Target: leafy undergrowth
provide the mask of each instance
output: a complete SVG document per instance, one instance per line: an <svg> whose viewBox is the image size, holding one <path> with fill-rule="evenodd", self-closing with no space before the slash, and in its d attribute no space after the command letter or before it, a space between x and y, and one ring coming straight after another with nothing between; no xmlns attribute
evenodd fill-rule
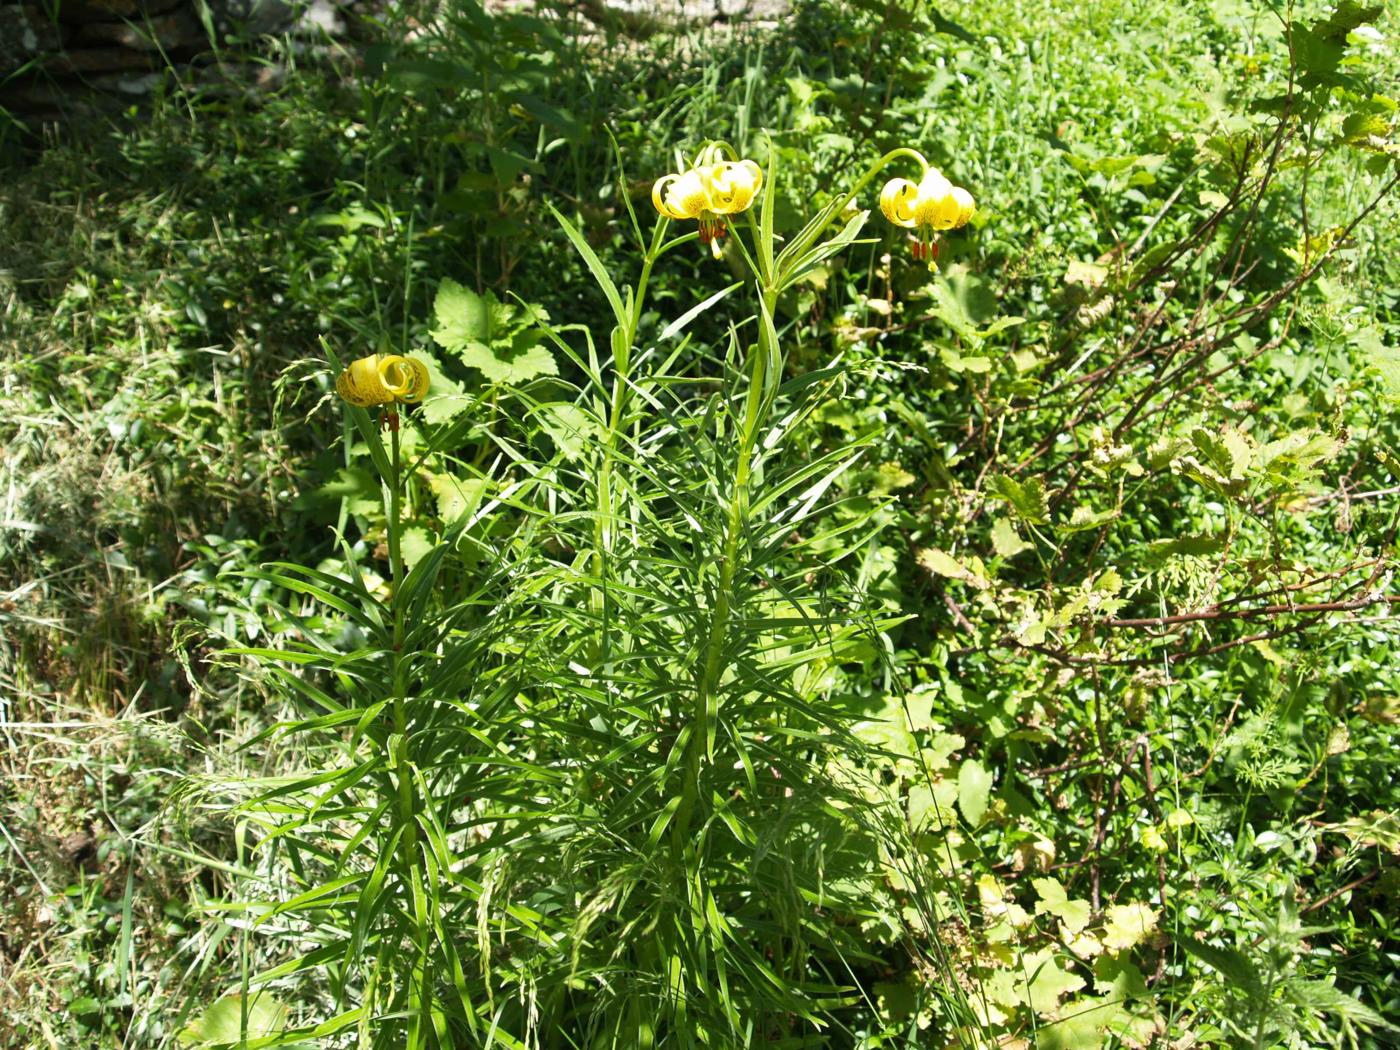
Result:
<svg viewBox="0 0 1400 1050"><path fill-rule="evenodd" d="M1301 4L1285 18L1248 3L991 3L800 5L783 25L619 38L577 15L423 10L343 67L301 69L259 101L172 96L139 124L71 131L11 164L0 198L0 339L4 352L0 831L0 1044L19 1046L285 1045L1303 1047L1395 1045L1400 856L1394 570L1400 286L1394 13ZM722 255L652 241L651 181L715 138L762 164L774 194L736 222ZM911 145L978 198L972 224L943 237L934 274L878 214L879 177L844 211L839 196L883 153ZM431 397L404 417L402 504L385 504L384 435L335 401L327 348L344 361L377 351L416 354L432 371ZM776 282L763 231L780 252L828 204L835 248Z"/></svg>

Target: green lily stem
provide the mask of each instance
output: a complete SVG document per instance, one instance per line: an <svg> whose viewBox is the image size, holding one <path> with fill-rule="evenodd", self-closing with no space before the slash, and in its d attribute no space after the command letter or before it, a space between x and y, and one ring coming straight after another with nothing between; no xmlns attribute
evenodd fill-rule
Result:
<svg viewBox="0 0 1400 1050"><path fill-rule="evenodd" d="M712 753L712 738L718 713L716 698L724 670L723 657L734 606L734 595L740 539L747 528L753 455L758 430L755 408L768 382L767 369L776 348L769 346L768 326L760 326L759 342L751 356L747 417L750 425L743 427L736 469L733 495L729 505L715 601L689 726L691 734L687 743L686 768L681 797L672 826L672 854L679 860L689 839L699 795L702 758ZM770 317L775 308L778 292L770 286L763 289L764 308Z"/></svg>
<svg viewBox="0 0 1400 1050"><path fill-rule="evenodd" d="M599 472L597 517L595 527L594 567L597 579L601 581L604 577L606 558L611 549L613 511L611 485L613 463L612 456L625 405L631 355L643 310L651 272L658 258L681 240L664 243L667 221L663 216L655 227L651 246L644 258L626 327L622 332L622 338L614 348L613 377L607 428L603 438L603 457ZM605 596L601 588L596 592L595 611L601 613Z"/></svg>
<svg viewBox="0 0 1400 1050"><path fill-rule="evenodd" d="M839 205L831 209L832 217L839 215L887 165L902 157L908 157L917 161L921 169L921 176L928 171L930 164L916 149L901 147L887 153L871 164L842 199ZM812 247L824 231L824 226L809 230L801 239L786 247L779 258L783 259L798 259Z"/></svg>
<svg viewBox="0 0 1400 1050"><path fill-rule="evenodd" d="M740 540L747 527L754 448L759 428L759 418L770 362L777 359L769 326L763 323L750 363L750 380L733 492L728 511L715 600L690 719L682 794L671 827L673 857L680 862L690 838L699 799L702 758L711 754L718 712L717 693L724 670L723 658L734 606L734 593ZM815 226L786 248L769 273L766 266L758 267L765 315L772 318L782 283L782 260L800 258L820 238L825 226ZM917 150L900 147L875 160L830 213L837 216L888 164L903 157L913 158L926 173L929 163Z"/></svg>
<svg viewBox="0 0 1400 1050"><path fill-rule="evenodd" d="M392 588L391 597L393 620L391 666L392 671L393 763L397 792L398 814L403 831L401 842L402 877L407 887L418 887L416 802L407 742L408 734L406 701L407 667L403 652L405 632L404 610L400 600L405 576L401 550L402 506L405 477L402 465L399 421L395 406L390 406L390 441L391 449L387 530ZM416 903L412 909L417 957L411 978L415 986L409 999L420 1010L429 997L422 995L430 932L427 919L416 902L422 899L421 889L409 889ZM416 1009L410 1023L411 1042L415 1043L421 1018Z"/></svg>
<svg viewBox="0 0 1400 1050"><path fill-rule="evenodd" d="M392 677L393 685L392 708L396 742L394 761L398 792L400 818L405 828L404 837L405 863L411 863L416 836L415 810L407 754L406 668L403 661L404 613L400 599L404 576L401 547L401 524L403 483L399 427L396 416L391 416L391 475L389 482L388 544L392 584L391 598L393 619L392 648Z"/></svg>

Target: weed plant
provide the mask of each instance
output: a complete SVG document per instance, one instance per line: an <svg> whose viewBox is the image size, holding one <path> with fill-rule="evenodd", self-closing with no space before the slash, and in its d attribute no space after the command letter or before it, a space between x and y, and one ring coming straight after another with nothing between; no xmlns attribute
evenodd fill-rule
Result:
<svg viewBox="0 0 1400 1050"><path fill-rule="evenodd" d="M55 1046L1381 1046L1395 1041L1393 599L1396 287L1394 13L1352 4L1273 8L1216 4L801 4L778 29L627 36L636 26L457 4L391 24L355 65L294 68L282 93L259 100L173 97L144 123L52 143L15 170L3 199L5 770L0 796L8 922L0 939L0 1044ZM737 214L716 261L678 223L650 222L651 180L719 136L763 166L763 199ZM942 239L936 274L877 216L878 181L844 200L873 159L912 143L980 201L971 226ZM431 370L431 394L392 428L331 394L339 365L374 351L418 356ZM881 177L919 174L906 155Z"/></svg>

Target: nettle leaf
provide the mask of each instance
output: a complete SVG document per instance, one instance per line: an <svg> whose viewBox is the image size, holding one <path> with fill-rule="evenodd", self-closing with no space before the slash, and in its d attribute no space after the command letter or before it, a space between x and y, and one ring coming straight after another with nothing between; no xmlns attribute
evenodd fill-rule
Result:
<svg viewBox="0 0 1400 1050"><path fill-rule="evenodd" d="M579 406L569 403L553 403L542 406L538 414L543 427L563 455L570 460L576 460L581 457L588 441L598 436L602 429L593 416Z"/></svg>
<svg viewBox="0 0 1400 1050"><path fill-rule="evenodd" d="M1174 942L1189 954L1194 956L1214 969L1235 986L1248 993L1255 994L1262 988L1261 978L1255 966L1244 954L1233 948L1216 946L1196 939L1188 934L1173 935Z"/></svg>
<svg viewBox="0 0 1400 1050"><path fill-rule="evenodd" d="M1039 479L1031 478L1022 484L1007 475L997 475L990 482L990 494L1007 502L1020 520L1032 524L1046 524L1050 517L1043 487Z"/></svg>
<svg viewBox="0 0 1400 1050"><path fill-rule="evenodd" d="M439 345L450 351L461 351L468 343L489 343L492 337L494 295L480 296L448 277L438 288L433 307L436 324L430 334Z"/></svg>
<svg viewBox="0 0 1400 1050"><path fill-rule="evenodd" d="M1343 122L1342 139L1349 144L1367 143L1373 137L1383 138L1388 135L1390 128L1389 122L1382 114L1371 112L1355 112L1347 116Z"/></svg>
<svg viewBox="0 0 1400 1050"><path fill-rule="evenodd" d="M994 776L985 766L974 760L967 760L961 764L958 776L958 804L969 824L975 827L981 823L985 815Z"/></svg>
<svg viewBox="0 0 1400 1050"><path fill-rule="evenodd" d="M490 382L520 384L541 376L553 376L559 373L553 354L544 346L542 333L531 331L518 333L507 346L489 346L478 342L468 343L459 352L460 359L466 366L478 369Z"/></svg>
<svg viewBox="0 0 1400 1050"><path fill-rule="evenodd" d="M1342 0L1326 19L1320 20L1311 26L1311 31L1325 39L1336 39L1345 40L1348 34L1365 24L1375 22L1384 10L1383 5L1364 5L1351 0Z"/></svg>
<svg viewBox="0 0 1400 1050"><path fill-rule="evenodd" d="M1296 1003L1312 1011L1324 1012L1367 1028L1375 1028L1393 1032L1400 1030L1371 1008L1338 988L1328 979L1315 979L1293 978L1286 981L1285 994Z"/></svg>
<svg viewBox="0 0 1400 1050"><path fill-rule="evenodd" d="M244 1037L243 1014L243 995L231 994L220 999L209 1007L195 1020L177 1035L177 1040L184 1046L198 1047L223 1044L238 1044ZM275 1036L285 1028L288 1010L267 992L259 992L247 1003L247 1018L246 1035L249 1039Z"/></svg>
<svg viewBox="0 0 1400 1050"><path fill-rule="evenodd" d="M449 525L475 512L492 486L492 482L488 479L458 478L445 474L430 474L428 478L430 487L437 499L439 517Z"/></svg>
<svg viewBox="0 0 1400 1050"><path fill-rule="evenodd" d="M1158 911L1141 902L1122 905L1111 905L1107 910L1107 920L1103 937L1103 944L1109 950L1115 952L1128 950L1143 942L1157 927Z"/></svg>
<svg viewBox="0 0 1400 1050"><path fill-rule="evenodd" d="M1040 898L1035 909L1036 915L1050 914L1060 919L1071 934L1078 934L1088 925L1092 910L1088 901L1075 899L1069 899L1063 885L1057 880L1046 877L1034 879L1032 885Z"/></svg>
<svg viewBox="0 0 1400 1050"><path fill-rule="evenodd" d="M1201 427L1194 428L1190 436L1192 444L1205 460L1205 465L1211 467L1223 479L1233 481L1243 480L1254 459L1255 446L1253 440L1236 428L1226 426L1216 435Z"/></svg>
<svg viewBox="0 0 1400 1050"><path fill-rule="evenodd" d="M467 394L463 386L445 375L436 359L429 353L419 350L413 354L426 365L429 375L429 389L416 413L426 424L439 424L452 419L471 407L476 399Z"/></svg>
<svg viewBox="0 0 1400 1050"><path fill-rule="evenodd" d="M1392 399L1400 399L1400 347L1387 346L1380 330L1375 326L1367 326L1352 336L1353 343L1361 352L1367 368L1379 377L1384 395Z"/></svg>

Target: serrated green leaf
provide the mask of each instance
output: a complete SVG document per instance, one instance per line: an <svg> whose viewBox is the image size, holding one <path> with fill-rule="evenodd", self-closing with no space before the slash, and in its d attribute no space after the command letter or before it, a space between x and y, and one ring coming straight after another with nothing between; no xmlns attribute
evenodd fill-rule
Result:
<svg viewBox="0 0 1400 1050"><path fill-rule="evenodd" d="M1158 912L1146 904L1136 902L1123 905L1110 905L1107 910L1103 944L1111 951L1125 951L1138 945L1157 928Z"/></svg>
<svg viewBox="0 0 1400 1050"><path fill-rule="evenodd" d="M1054 878L1035 878L1032 884L1040 898L1035 909L1036 914L1050 914L1060 919L1071 934L1077 934L1087 926L1091 915L1091 907L1088 901L1069 899L1063 885Z"/></svg>
<svg viewBox="0 0 1400 1050"><path fill-rule="evenodd" d="M471 407L476 399L467 394L463 386L445 375L436 359L432 354L419 350L413 355L425 364L429 374L429 388L421 404L415 411L415 415L427 424L434 425L449 421Z"/></svg>
<svg viewBox="0 0 1400 1050"><path fill-rule="evenodd" d="M433 339L446 350L459 351L469 343L489 343L493 335L492 316L492 304L489 298L478 295L448 277L440 284L434 300L434 313L435 325L430 333Z"/></svg>
<svg viewBox="0 0 1400 1050"><path fill-rule="evenodd" d="M910 822L915 831L943 828L952 822L955 802L958 794L957 786L949 780L938 780L928 784L917 783L910 787L907 802Z"/></svg>
<svg viewBox="0 0 1400 1050"><path fill-rule="evenodd" d="M429 485L437 499L438 515L446 525L450 525L475 512L492 485L488 479L458 478L445 474L429 474L428 479Z"/></svg>
<svg viewBox="0 0 1400 1050"><path fill-rule="evenodd" d="M1068 534L1095 529L1099 528L1116 520L1119 516L1119 511L1115 509L1111 510L1097 511L1087 506L1078 506L1072 513L1068 521L1060 526L1061 531Z"/></svg>
<svg viewBox="0 0 1400 1050"><path fill-rule="evenodd" d="M520 384L541 376L558 375L557 364L551 352L543 345L541 332L532 331L517 333L509 347L490 346L480 343L467 343L458 353L465 366L478 369L490 381L495 383Z"/></svg>
<svg viewBox="0 0 1400 1050"><path fill-rule="evenodd" d="M990 481L989 492L992 496L1005 500L1011 507L1019 519L1031 524L1047 524L1049 511L1042 484L1036 477L1021 483L1007 475L997 475Z"/></svg>
<svg viewBox="0 0 1400 1050"><path fill-rule="evenodd" d="M404 563L410 571L415 566L434 549L436 538L424 528L415 526L405 529L400 539L400 551Z"/></svg>
<svg viewBox="0 0 1400 1050"><path fill-rule="evenodd" d="M601 430L595 418L579 406L569 403L554 403L541 406L539 416L544 429L567 459L576 460L580 458L589 440L600 434Z"/></svg>
<svg viewBox="0 0 1400 1050"><path fill-rule="evenodd" d="M1260 975L1250 960L1240 952L1232 948L1216 946L1196 939L1188 934L1173 935L1174 942L1185 951L1217 971L1237 988L1251 995L1257 994L1262 987Z"/></svg>

